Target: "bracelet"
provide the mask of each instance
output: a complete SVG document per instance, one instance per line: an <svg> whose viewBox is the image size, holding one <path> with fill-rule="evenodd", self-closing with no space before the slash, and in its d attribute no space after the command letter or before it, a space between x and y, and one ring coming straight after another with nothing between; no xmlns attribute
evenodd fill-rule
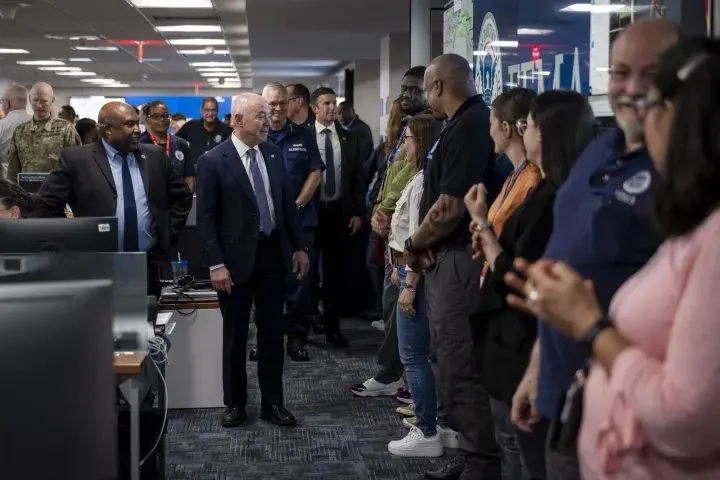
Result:
<svg viewBox="0 0 720 480"><path fill-rule="evenodd" d="M403 283L403 288L412 292L416 292L416 287L413 285L412 285L405 283L404 285Z"/></svg>
<svg viewBox="0 0 720 480"><path fill-rule="evenodd" d="M488 223L481 223L483 224L479 224L474 227L474 231L479 232L481 232L486 229L492 228L492 224Z"/></svg>

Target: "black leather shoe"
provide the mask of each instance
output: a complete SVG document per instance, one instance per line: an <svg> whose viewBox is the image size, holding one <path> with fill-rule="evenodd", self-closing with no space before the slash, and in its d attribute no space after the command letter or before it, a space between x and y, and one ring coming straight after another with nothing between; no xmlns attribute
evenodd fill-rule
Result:
<svg viewBox="0 0 720 480"><path fill-rule="evenodd" d="M243 424L246 419L246 415L245 410L236 405L225 409L221 417L221 425L226 428L230 428L240 426Z"/></svg>
<svg viewBox="0 0 720 480"><path fill-rule="evenodd" d="M288 340L286 351L287 355L292 359L290 360L300 362L310 360L310 356L305 348L303 339L299 337L295 337Z"/></svg>
<svg viewBox="0 0 720 480"><path fill-rule="evenodd" d="M249 360L253 362L257 362L258 360L257 349L251 349L249 353Z"/></svg>
<svg viewBox="0 0 720 480"><path fill-rule="evenodd" d="M460 478L465 468L465 458L462 456L458 456L443 465L440 469L433 471L429 471L425 473L425 478L432 480L456 480Z"/></svg>
<svg viewBox="0 0 720 480"><path fill-rule="evenodd" d="M346 348L350 346L349 341L339 332L334 333L326 333L326 341L331 344L338 348Z"/></svg>
<svg viewBox="0 0 720 480"><path fill-rule="evenodd" d="M313 333L317 334L321 334L325 333L325 329L323 324L319 323L315 323L312 327Z"/></svg>
<svg viewBox="0 0 720 480"><path fill-rule="evenodd" d="M276 425L283 426L293 426L297 425L297 421L293 415L281 405L273 405L268 408L261 410L260 418Z"/></svg>

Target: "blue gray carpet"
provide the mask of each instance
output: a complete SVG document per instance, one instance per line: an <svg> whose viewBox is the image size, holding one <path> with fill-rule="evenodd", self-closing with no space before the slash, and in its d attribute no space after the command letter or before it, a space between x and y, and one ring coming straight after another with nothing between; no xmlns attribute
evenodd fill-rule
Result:
<svg viewBox="0 0 720 480"><path fill-rule="evenodd" d="M352 343L352 348L340 351L327 346L321 336L308 349L313 359L306 363L286 362L284 379L285 391L285 406L298 418L300 426L293 428L283 428L270 425L258 419L259 392L256 379L255 364L249 363L249 419L245 426L235 429L223 429L219 423L219 410L177 410L170 413L166 440L167 462L167 479L172 480L291 480L308 479L349 480L390 480L421 479L426 468L440 464L438 460L397 458L387 453L388 440L401 438L406 432L394 410L399 404L393 398L377 399L355 398L348 390L349 385L363 381L376 372L375 354L384 335L362 320L344 320L344 331Z"/></svg>

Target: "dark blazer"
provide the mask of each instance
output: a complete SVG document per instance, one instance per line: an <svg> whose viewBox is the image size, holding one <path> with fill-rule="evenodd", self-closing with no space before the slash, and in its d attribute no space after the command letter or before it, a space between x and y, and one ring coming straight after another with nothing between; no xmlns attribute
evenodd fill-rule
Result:
<svg viewBox="0 0 720 480"><path fill-rule="evenodd" d="M482 307L482 311L472 317L472 327L477 345L482 346L483 385L494 398L510 404L515 391L525 372L537 334L537 319L509 307L505 299L510 291L504 281L505 274L514 270L513 264L514 258L522 257L532 262L542 257L553 229L553 209L556 187L542 180L536 188L507 220L498 240L504 251L496 258L493 271L488 272L479 294L478 302Z"/></svg>
<svg viewBox="0 0 720 480"><path fill-rule="evenodd" d="M39 217L64 217L64 208L67 203L76 217L114 217L116 213L117 192L110 165L102 140L92 144L68 148L62 151L57 169L46 179L39 192L36 209ZM158 240L150 253L165 259L170 249L176 242L184 226L192 205L193 196L187 185L174 169L159 146L141 144L134 154L140 168L145 190L155 224L155 234Z"/></svg>
<svg viewBox="0 0 720 480"><path fill-rule="evenodd" d="M259 215L256 198L251 182L231 138L199 157L197 166L196 189L197 229L202 248L204 264L208 267L224 264L230 272L233 282L243 283L247 281L253 271L257 249L259 226ZM291 184L286 177L282 149L267 142L259 145L267 169L275 214L276 230L280 235L287 271L291 271L292 254L306 247L303 238Z"/></svg>
<svg viewBox="0 0 720 480"><path fill-rule="evenodd" d="M342 192L341 197L343 214L348 221L351 216L363 217L365 213L365 183L363 167L368 156L362 157L363 153L357 135L353 132L345 130L337 120L335 126L340 142L342 155L341 162L342 169L341 178ZM315 193L316 201L320 201L321 186ZM313 136L317 139L317 132L313 123L312 130Z"/></svg>

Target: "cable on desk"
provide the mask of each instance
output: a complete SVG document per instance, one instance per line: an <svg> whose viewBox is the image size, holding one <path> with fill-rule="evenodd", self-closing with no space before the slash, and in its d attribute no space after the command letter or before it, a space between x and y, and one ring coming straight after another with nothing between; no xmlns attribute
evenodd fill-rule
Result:
<svg viewBox="0 0 720 480"><path fill-rule="evenodd" d="M163 386L165 402L163 419L161 428L156 441L149 453L142 459L139 465L142 467L147 460L154 454L163 438L167 423L168 411L168 389L166 380L157 363L163 363L167 362L167 352L169 347L161 337L157 337L149 340L149 349L150 355L149 357L158 374ZM155 355L158 355L163 361L156 360Z"/></svg>
<svg viewBox="0 0 720 480"><path fill-rule="evenodd" d="M198 307L196 300L185 292L196 282L193 276L187 276L181 279L180 286L172 288L172 292L176 294L174 303L172 304L177 313L183 316L192 316L197 311ZM181 298L189 300L189 302L192 306L192 309L188 311L181 307L187 302L178 302Z"/></svg>

